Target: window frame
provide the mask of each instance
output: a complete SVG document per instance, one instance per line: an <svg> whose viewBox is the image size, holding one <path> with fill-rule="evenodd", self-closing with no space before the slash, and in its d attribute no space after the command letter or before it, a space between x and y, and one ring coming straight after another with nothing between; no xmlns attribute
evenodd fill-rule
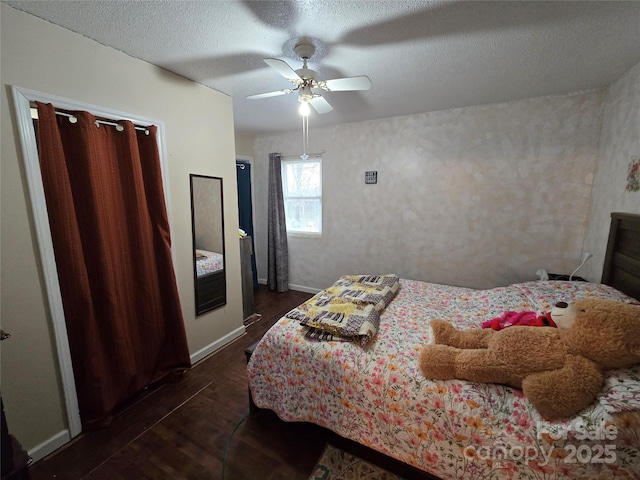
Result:
<svg viewBox="0 0 640 480"><path fill-rule="evenodd" d="M321 237L323 230L323 180L322 155L309 155L307 159L303 160L298 156L283 156L281 160L281 169L283 196L283 202L285 206L285 222L287 221L286 208L287 200L299 199L304 200L310 199L319 201L319 216L318 220L319 232L313 232L294 229L287 223L287 236L314 237ZM304 164L317 163L319 167L319 195L313 196L288 195L286 168L288 164Z"/></svg>

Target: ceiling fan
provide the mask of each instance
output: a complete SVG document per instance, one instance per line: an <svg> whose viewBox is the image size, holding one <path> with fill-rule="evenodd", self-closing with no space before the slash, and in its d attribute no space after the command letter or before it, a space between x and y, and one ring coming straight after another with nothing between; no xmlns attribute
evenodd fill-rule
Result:
<svg viewBox="0 0 640 480"><path fill-rule="evenodd" d="M299 42L294 48L294 52L303 62L303 67L296 70L292 69L285 61L272 58L264 59L264 62L293 84L293 88L248 96L247 99L258 99L298 92L298 100L301 104L300 111L301 115L309 115L309 104L320 114L329 112L334 109L321 94L313 91L312 89L318 89L329 92L336 91L349 91L368 90L371 86L371 80L366 76L361 76L324 80L318 79L318 74L307 66L308 59L312 57L315 52L315 48L313 44L305 42Z"/></svg>

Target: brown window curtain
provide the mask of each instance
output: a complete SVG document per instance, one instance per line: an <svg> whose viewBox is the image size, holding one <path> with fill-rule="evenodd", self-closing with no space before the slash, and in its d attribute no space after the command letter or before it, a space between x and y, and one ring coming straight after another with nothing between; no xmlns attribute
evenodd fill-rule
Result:
<svg viewBox="0 0 640 480"><path fill-rule="evenodd" d="M130 121L121 121L124 131L102 124L96 126L96 118L88 112L72 112L78 122L72 124L67 117L56 115L53 105L38 103L38 145L41 170L65 315L81 417L84 428L97 428L108 424L117 408L148 385L167 379L189 368L190 362L184 326L172 262L169 224L165 206L155 126L148 127L148 133L136 130Z"/></svg>

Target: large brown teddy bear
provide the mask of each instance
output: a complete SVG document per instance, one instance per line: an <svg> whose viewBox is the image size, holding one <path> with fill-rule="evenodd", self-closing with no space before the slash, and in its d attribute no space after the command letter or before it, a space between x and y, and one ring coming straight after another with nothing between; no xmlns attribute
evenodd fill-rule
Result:
<svg viewBox="0 0 640 480"><path fill-rule="evenodd" d="M497 331L486 329L457 330L446 320L432 320L431 325L434 336L434 344L425 346L420 355L420 369L426 378L446 380L455 378L478 382L504 384L520 389L542 416L550 420L571 417L593 402L602 387L604 379L602 372L608 369L626 367L640 362L640 307L616 301L597 299L583 299L554 309L554 319L560 328L516 326Z"/></svg>

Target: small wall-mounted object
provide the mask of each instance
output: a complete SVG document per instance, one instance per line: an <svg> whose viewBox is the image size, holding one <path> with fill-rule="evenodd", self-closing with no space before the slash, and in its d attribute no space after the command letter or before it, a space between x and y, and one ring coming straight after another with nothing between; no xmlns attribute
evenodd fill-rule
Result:
<svg viewBox="0 0 640 480"><path fill-rule="evenodd" d="M626 189L627 192L636 192L640 191L640 156L631 159L628 170Z"/></svg>
<svg viewBox="0 0 640 480"><path fill-rule="evenodd" d="M365 174L365 184L376 184L377 182L377 171L366 171Z"/></svg>

